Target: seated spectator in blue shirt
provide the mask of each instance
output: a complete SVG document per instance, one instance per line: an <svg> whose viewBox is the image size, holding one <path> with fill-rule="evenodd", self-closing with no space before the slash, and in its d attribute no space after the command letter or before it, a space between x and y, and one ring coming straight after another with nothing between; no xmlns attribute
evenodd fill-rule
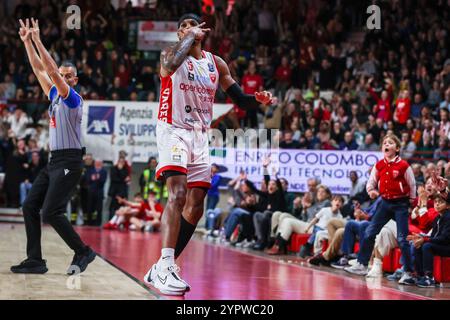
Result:
<svg viewBox="0 0 450 320"><path fill-rule="evenodd" d="M302 149L320 149L320 140L316 137L311 129L307 129L305 132L305 136L300 139L300 144L299 148Z"/></svg>
<svg viewBox="0 0 450 320"><path fill-rule="evenodd" d="M414 101L412 105L411 106L411 117L414 119L419 119L421 115L422 108L424 107L424 103L422 102L422 98L421 94L418 93L414 95Z"/></svg>
<svg viewBox="0 0 450 320"><path fill-rule="evenodd" d="M357 150L359 146L358 145L355 141L353 137L353 134L349 131L347 131L344 136L344 141L340 142L339 147L340 150L350 151L353 150Z"/></svg>
<svg viewBox="0 0 450 320"><path fill-rule="evenodd" d="M218 174L219 170L218 166L216 164L212 164L211 169L211 177L212 175L210 189L208 190L207 197L207 201L206 210L212 209L211 210L215 209L216 206L219 201L219 187L221 179L221 176Z"/></svg>

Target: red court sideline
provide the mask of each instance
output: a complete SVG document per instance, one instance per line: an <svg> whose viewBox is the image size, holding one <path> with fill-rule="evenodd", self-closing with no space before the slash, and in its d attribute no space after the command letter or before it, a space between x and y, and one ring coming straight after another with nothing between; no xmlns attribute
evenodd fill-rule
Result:
<svg viewBox="0 0 450 320"><path fill-rule="evenodd" d="M247 300L281 299L286 300L372 300L376 299L387 300L397 300L426 299L426 297L384 286L373 288L367 285L363 278L354 278L343 275L339 275L295 264L282 263L271 259L194 239L189 245L177 262L181 268L183 277L192 287L192 291L185 295L185 299L194 300L218 300L222 299ZM135 232L108 231L85 227L76 229L85 241L105 259L119 269L143 283L143 277L151 265L160 257L160 235ZM166 296L160 296L164 298L171 298Z"/></svg>

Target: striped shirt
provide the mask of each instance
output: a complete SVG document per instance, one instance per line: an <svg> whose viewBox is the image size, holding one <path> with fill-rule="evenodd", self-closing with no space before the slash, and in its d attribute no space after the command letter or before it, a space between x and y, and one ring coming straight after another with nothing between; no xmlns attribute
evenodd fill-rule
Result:
<svg viewBox="0 0 450 320"><path fill-rule="evenodd" d="M82 110L83 101L80 95L71 87L68 95L65 99L58 95L56 87L52 86L49 92L49 99L51 102L48 111L50 119L49 130L49 145L51 151L66 149L82 149L81 138L81 132Z"/></svg>

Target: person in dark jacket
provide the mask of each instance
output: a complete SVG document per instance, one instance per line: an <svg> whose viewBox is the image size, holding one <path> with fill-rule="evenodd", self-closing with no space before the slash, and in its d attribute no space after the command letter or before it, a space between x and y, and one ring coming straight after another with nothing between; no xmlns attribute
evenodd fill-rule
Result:
<svg viewBox="0 0 450 320"><path fill-rule="evenodd" d="M258 204L256 200L256 195L252 193L248 193L244 195L244 198L239 205L235 206L231 211L225 222L224 229L225 237L225 241L238 246L242 241L246 240L249 242L253 241L254 229L252 219L254 213L259 209ZM230 242L232 234L238 225L240 227L240 231L238 237L234 242Z"/></svg>
<svg viewBox="0 0 450 320"><path fill-rule="evenodd" d="M28 167L27 174L27 179L20 184L20 203L22 206L28 193L35 179L38 175L40 171L45 165L40 156L40 152L34 151L36 152L32 152L31 156L31 160Z"/></svg>
<svg viewBox="0 0 450 320"><path fill-rule="evenodd" d="M303 202L300 196L295 197L292 201L292 205L288 206L289 210L288 212L277 211L272 214L271 221L271 231L270 238L273 243L271 247L266 250L266 253L271 254L286 253L287 249L287 243L282 242L281 245L279 239L277 239L277 233L279 224L285 219L290 218L302 220L304 215L306 220L307 213L306 210L312 206L312 198L311 193L306 193L304 196L305 200Z"/></svg>
<svg viewBox="0 0 450 320"><path fill-rule="evenodd" d="M291 192L288 191L289 187L289 183L287 179L283 178L280 179L284 192L285 190L285 200L287 212L293 212L294 200L296 197L295 193Z"/></svg>
<svg viewBox="0 0 450 320"><path fill-rule="evenodd" d="M102 214L103 210L104 188L105 183L107 178L107 173L103 166L103 160L95 160L94 167L90 168L87 172L88 198L87 225L92 225L99 226L101 223ZM96 211L96 217L94 220L93 215Z"/></svg>
<svg viewBox="0 0 450 320"><path fill-rule="evenodd" d="M254 212L253 219L256 237L257 237L257 242L252 248L256 250L264 250L269 245L270 227L271 219L273 212L278 211L286 212L287 208L284 189L280 180L277 175L276 180L270 180L270 177L267 173L267 168L270 163L270 158L264 160L263 165L264 175L264 179L267 186L267 191L262 191L257 189L254 184L247 180L247 184L251 191L257 194L261 199L265 199L267 202L266 206L262 207L263 211Z"/></svg>
<svg viewBox="0 0 450 320"><path fill-rule="evenodd" d="M351 131L347 131L344 136L344 141L341 141L339 145L339 150L349 151L356 150L357 150L358 146L353 137L353 135Z"/></svg>
<svg viewBox="0 0 450 320"><path fill-rule="evenodd" d="M415 247L414 254L415 269L417 276L412 278L409 284L416 284L420 287L434 287L436 284L433 275L433 268L434 256L441 256L450 257L450 194L446 194L439 192L435 195L434 202L434 209L439 213L433 222L432 232L430 236L415 233L407 237L407 240L412 241Z"/></svg>
<svg viewBox="0 0 450 320"><path fill-rule="evenodd" d="M126 161L124 157L120 157L116 165L110 169L110 179L111 181L108 193L108 196L111 197L111 201L109 210L110 216L110 220L114 215L116 210L119 209L120 205L117 200L117 195L121 198L128 198L128 185L127 185L130 180L129 171L126 165Z"/></svg>
<svg viewBox="0 0 450 320"><path fill-rule="evenodd" d="M225 208L216 207L215 209L210 209L206 210L206 217L205 228L209 231L208 236L211 236L213 238L218 236L220 228L225 226L232 213L235 208L239 208L240 204L244 201L246 195L250 194L250 190L245 182L247 178L245 171L241 170L240 175L228 182L228 192L229 194Z"/></svg>
<svg viewBox="0 0 450 320"><path fill-rule="evenodd" d="M15 138L10 138L9 145L9 149L13 150L7 158L6 161L4 189L6 193L7 202L7 206L13 208L18 208L20 205L20 184L28 178L28 167L29 169L28 158L26 152L26 145L24 140L18 140L15 145Z"/></svg>
<svg viewBox="0 0 450 320"><path fill-rule="evenodd" d="M94 160L92 154L89 153L84 156L83 162L83 166L79 187L80 201L81 207L83 214L87 214L88 210L88 171L94 167Z"/></svg>

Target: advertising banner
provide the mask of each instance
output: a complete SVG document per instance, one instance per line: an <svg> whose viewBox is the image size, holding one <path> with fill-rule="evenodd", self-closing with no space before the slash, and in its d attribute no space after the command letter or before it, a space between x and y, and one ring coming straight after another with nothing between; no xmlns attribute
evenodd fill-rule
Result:
<svg viewBox="0 0 450 320"><path fill-rule="evenodd" d="M270 156L271 162L268 168L268 172L273 179L276 173L281 177L286 178L289 183L289 191L294 192L307 192L307 179L318 177L321 182L329 187L333 194L348 194L350 190L351 184L349 177L349 171L355 171L364 180L368 180L370 174L369 170L375 163L383 157L381 152L344 151L314 150L300 150L282 149L274 150L252 149L216 149L212 150L211 162L218 164L224 181L225 182L238 176L241 171L245 171L249 180L260 186L264 173L262 164L265 157Z"/></svg>

